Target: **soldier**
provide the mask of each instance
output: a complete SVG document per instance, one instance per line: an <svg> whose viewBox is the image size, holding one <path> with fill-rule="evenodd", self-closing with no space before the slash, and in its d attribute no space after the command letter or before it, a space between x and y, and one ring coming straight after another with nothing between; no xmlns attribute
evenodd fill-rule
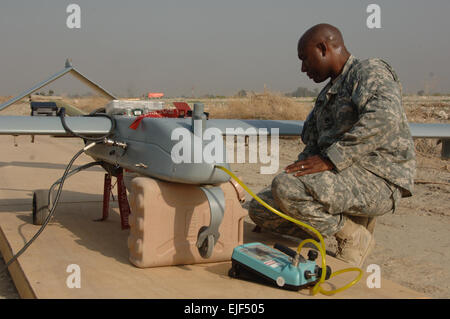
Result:
<svg viewBox="0 0 450 319"><path fill-rule="evenodd" d="M263 190L259 196L269 204L289 215L314 227L325 236L335 236L338 244L336 257L349 263L361 266L375 245L373 230L375 217L390 212L394 212L400 198L412 195L415 170L415 157L414 146L402 104L401 86L397 76L389 64L380 59L359 60L347 51L340 30L328 24L319 24L306 31L298 42L298 56L302 63L301 71L318 84L331 78L318 96L313 109L305 121L301 137L305 145L296 162L286 167L284 172L275 177L270 187ZM260 228L302 238L314 236L296 225L279 217L252 200L249 211L250 217Z"/></svg>

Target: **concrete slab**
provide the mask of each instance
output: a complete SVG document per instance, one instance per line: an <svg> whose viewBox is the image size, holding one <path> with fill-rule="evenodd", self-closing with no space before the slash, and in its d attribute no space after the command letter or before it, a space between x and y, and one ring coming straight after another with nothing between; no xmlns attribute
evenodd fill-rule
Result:
<svg viewBox="0 0 450 319"><path fill-rule="evenodd" d="M330 298L322 295L310 296L310 291L291 292L255 283L229 278L227 274L230 267L230 262L139 269L130 264L128 257L127 241L128 231L121 231L117 206L113 208L109 221L101 222L92 221L101 216L104 171L92 168L67 180L55 218L36 241L9 269L21 297L26 298L230 298L284 298L288 299L303 298ZM77 139L58 139L38 136L34 145L30 143L29 137L18 137L19 147L14 147L12 137L0 136L0 176L2 183L0 190L0 248L5 260L9 260L40 227L31 224L31 212L32 192L37 189L48 189L53 182L61 176L66 164L83 144ZM381 288L368 288L366 284L367 272L361 281L353 287L332 297L335 298L426 298L421 294L381 278ZM248 242L259 241L268 244L281 241L279 237L251 232L252 225L246 222L244 241ZM73 272L67 272L68 265L79 265L81 288L69 288L66 284ZM331 279L323 288L330 289L342 286L354 278L357 273L348 273ZM334 271L348 267L345 263L328 256L327 261ZM84 156L75 164L82 165L91 160ZM295 243L281 240L286 245L294 247Z"/></svg>

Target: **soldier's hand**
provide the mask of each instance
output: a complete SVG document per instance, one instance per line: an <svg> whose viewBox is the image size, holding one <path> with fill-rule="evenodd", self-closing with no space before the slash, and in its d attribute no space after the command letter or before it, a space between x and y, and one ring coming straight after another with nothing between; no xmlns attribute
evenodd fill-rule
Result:
<svg viewBox="0 0 450 319"><path fill-rule="evenodd" d="M286 173L295 173L294 176L301 176L309 174L312 174L333 169L333 165L331 161L324 159L318 155L314 155L304 160L298 161L286 167L285 170Z"/></svg>

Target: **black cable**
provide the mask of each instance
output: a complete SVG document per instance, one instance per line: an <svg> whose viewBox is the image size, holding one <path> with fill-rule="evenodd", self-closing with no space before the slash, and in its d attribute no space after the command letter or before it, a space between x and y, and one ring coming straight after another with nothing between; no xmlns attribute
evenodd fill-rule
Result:
<svg viewBox="0 0 450 319"><path fill-rule="evenodd" d="M87 164L83 165L72 170L68 173L66 179L77 173L81 171L97 165L100 165L104 162L100 161L94 161L96 162L91 162ZM52 203L52 201L51 199L54 187L61 183L62 178L60 178L50 187L48 195L48 200L49 208L51 208L50 203Z"/></svg>
<svg viewBox="0 0 450 319"><path fill-rule="evenodd" d="M89 116L95 116L95 114L102 113L106 113L106 109L103 107L96 109L89 113Z"/></svg>
<svg viewBox="0 0 450 319"><path fill-rule="evenodd" d="M105 113L99 113L100 109L96 110L88 115L85 115L85 117L104 117L108 118L111 122L111 127L110 131L106 134L100 137L90 137L79 134L74 132L68 127L66 122L65 119L65 108L61 107L58 113L58 115L61 121L61 123L66 132L70 133L72 135L83 139L89 141L101 141L108 137L112 134L115 129L115 122L113 118L109 115Z"/></svg>
<svg viewBox="0 0 450 319"><path fill-rule="evenodd" d="M47 225L54 214L59 201L64 183L74 162L80 155L84 153L88 146L87 146L76 153L71 160L67 166L61 179L57 193L53 204L51 210L43 223L41 227L33 237L12 257L0 271L2 273L25 252L28 247L35 241L42 232Z"/></svg>
<svg viewBox="0 0 450 319"><path fill-rule="evenodd" d="M70 170L75 160L83 153L95 143L92 143L79 151L75 154L67 166L62 177L57 182L53 184L50 190L51 192L55 185L59 183L59 187L55 198L49 213L47 217L38 231L5 265L0 271L2 273L23 254L34 241L38 238L53 216L59 201L64 183L66 178L83 169L99 164L98 162L93 162L71 171ZM111 135L115 129L115 122L112 117L105 113L100 113L100 109L95 111L88 115L90 117L94 117L98 116L107 117L111 122L111 128L109 132L103 136L94 138L81 135L74 132L68 127L65 121L65 108L61 108L58 114L61 120L61 124L66 131L74 136L81 138L88 141L97 142L103 141L103 140Z"/></svg>

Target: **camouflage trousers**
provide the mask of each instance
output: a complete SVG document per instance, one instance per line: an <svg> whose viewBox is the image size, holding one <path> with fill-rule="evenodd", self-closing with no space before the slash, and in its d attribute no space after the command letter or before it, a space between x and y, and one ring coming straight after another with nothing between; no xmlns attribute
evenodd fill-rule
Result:
<svg viewBox="0 0 450 319"><path fill-rule="evenodd" d="M343 226L347 215L370 217L378 216L395 210L396 203L401 196L398 188L383 179L356 165L351 166L341 172L327 171L298 177L283 172L275 177L270 186L262 190L258 195L262 200L283 213L314 227L324 236L330 236L338 232ZM291 222L282 218L265 208L254 199L250 202L249 215L252 220L263 229L287 235L303 238L310 238L315 236Z"/></svg>

